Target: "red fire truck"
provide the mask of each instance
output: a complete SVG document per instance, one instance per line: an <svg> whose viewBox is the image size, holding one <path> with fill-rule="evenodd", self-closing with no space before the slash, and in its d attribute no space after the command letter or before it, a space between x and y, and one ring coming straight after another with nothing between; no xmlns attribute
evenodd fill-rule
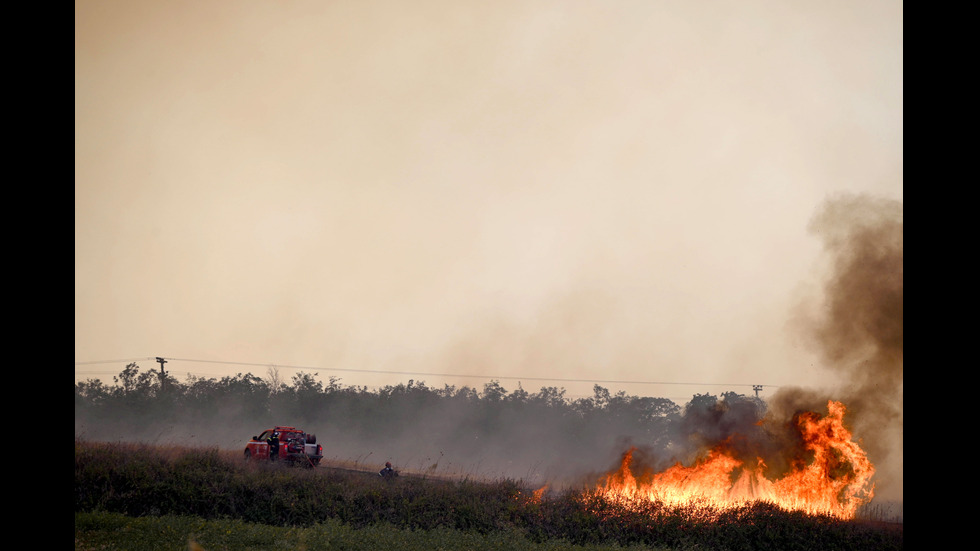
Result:
<svg viewBox="0 0 980 551"><path fill-rule="evenodd" d="M252 459L281 460L293 463L316 466L322 458L322 446L316 443L315 435L306 433L300 429L290 426L275 426L274 428L266 430L259 435L254 437L248 442L244 451L245 460Z"/></svg>

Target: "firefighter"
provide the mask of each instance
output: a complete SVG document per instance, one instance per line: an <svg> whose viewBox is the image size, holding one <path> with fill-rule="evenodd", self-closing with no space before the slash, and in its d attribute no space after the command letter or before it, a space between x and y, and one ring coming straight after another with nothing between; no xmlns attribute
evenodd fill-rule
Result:
<svg viewBox="0 0 980 551"><path fill-rule="evenodd" d="M269 443L269 452L270 460L274 461L278 458L279 450L279 435L278 431L275 431L268 441Z"/></svg>

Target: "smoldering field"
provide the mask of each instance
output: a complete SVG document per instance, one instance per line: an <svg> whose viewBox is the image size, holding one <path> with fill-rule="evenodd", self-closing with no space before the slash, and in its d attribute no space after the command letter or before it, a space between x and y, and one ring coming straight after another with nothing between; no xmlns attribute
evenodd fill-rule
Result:
<svg viewBox="0 0 980 551"><path fill-rule="evenodd" d="M757 421L765 416L770 426L781 426L802 409L825 413L828 398L843 402L848 409L845 420L876 467L876 495L879 500L902 501L903 497L903 204L859 195L830 199L812 220L810 228L825 244L827 275L822 293L788 314L795 333L820 354L826 369L835 375L835 384L826 388L784 387L762 405L747 395L695 396L683 405L663 398L611 393L597 385L592 397L568 399L561 388L549 387L533 390L491 382L481 387L434 387L413 380L371 391L302 372L280 385L267 373L212 379L168 380L163 387L150 365L133 367L112 386L91 382L76 384L75 438L244 449L247 438L275 424L292 424L317 435L327 459L375 470L389 460L403 470L439 475L521 479L534 484L579 485L617 467L622 453L633 446L643 451L640 456L651 468L663 468L677 461L689 461L715 444L741 434L760 457L779 455L782 443L771 431L759 431Z"/></svg>

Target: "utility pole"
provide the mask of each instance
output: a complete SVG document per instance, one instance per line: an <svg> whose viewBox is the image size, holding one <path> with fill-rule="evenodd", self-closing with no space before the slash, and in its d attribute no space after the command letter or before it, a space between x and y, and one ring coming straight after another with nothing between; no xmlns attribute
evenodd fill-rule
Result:
<svg viewBox="0 0 980 551"><path fill-rule="evenodd" d="M759 396L759 392L763 389L763 385L753 385L753 390L755 391L756 397L757 399Z"/></svg>
<svg viewBox="0 0 980 551"><path fill-rule="evenodd" d="M161 389L165 383L165 377L164 364L168 362L162 357L155 357L156 361L160 364L160 373Z"/></svg>

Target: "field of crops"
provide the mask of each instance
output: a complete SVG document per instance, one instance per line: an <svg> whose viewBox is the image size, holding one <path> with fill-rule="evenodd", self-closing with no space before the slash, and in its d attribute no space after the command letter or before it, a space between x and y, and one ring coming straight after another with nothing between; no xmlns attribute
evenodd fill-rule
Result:
<svg viewBox="0 0 980 551"><path fill-rule="evenodd" d="M158 449L144 444L75 442L75 549L171 549L395 549L729 549L733 550L852 549L903 549L903 530L900 524L845 521L785 512L764 503L722 513L693 506L679 509L653 504L629 508L604 502L574 489L540 496L517 480L447 480L404 475L387 483L374 473L324 467L309 469L262 462L244 463L239 454L211 449Z"/></svg>

